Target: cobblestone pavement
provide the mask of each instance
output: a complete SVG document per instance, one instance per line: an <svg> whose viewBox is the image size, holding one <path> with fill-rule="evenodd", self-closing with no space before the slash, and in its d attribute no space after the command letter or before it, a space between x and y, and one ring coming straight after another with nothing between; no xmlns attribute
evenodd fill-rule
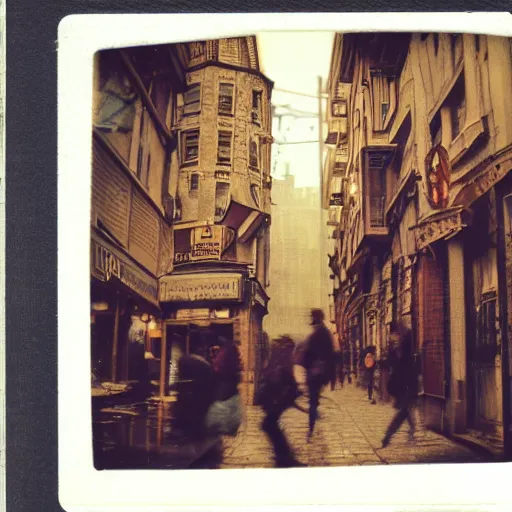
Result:
<svg viewBox="0 0 512 512"><path fill-rule="evenodd" d="M453 442L440 435L425 429L417 412L417 428L414 441L409 441L407 421L405 422L386 448L382 449L382 440L388 424L396 411L391 404L383 403L371 404L367 399L366 390L346 384L344 388L333 391L327 388L323 391L319 409L320 417L316 425L313 437L309 444L306 440L308 421L307 414L295 409L291 409L285 412L282 418L282 427L293 449L298 460L310 466L338 466L438 462L480 462L479 456L469 449ZM259 407L252 406L246 408L244 421L236 438L224 438L224 456L220 468L240 468L273 467L273 456L270 444L260 427L264 414ZM307 398L301 398L298 403L307 409Z"/></svg>

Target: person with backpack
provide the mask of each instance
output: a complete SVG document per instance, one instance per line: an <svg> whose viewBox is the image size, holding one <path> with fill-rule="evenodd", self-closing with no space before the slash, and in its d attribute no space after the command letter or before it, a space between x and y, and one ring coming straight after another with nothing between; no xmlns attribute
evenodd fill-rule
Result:
<svg viewBox="0 0 512 512"><path fill-rule="evenodd" d="M374 378L375 372L377 365L375 355L376 350L374 346L369 346L365 351L364 362L363 360L366 376L367 384L368 398L371 404L377 404L373 397L374 385Z"/></svg>
<svg viewBox="0 0 512 512"><path fill-rule="evenodd" d="M385 435L382 441L382 447L385 448L405 420L409 423L409 439L414 440L415 423L413 416L413 410L418 392L418 375L413 353L412 338L412 332L403 326L399 326L396 331L391 334L391 342L399 343L398 347L390 353L391 374L388 383L388 393L396 399L394 406L397 410L397 412L389 425Z"/></svg>
<svg viewBox="0 0 512 512"><path fill-rule="evenodd" d="M330 381L332 374L332 366L334 362L334 347L331 333L324 323L324 312L320 309L313 309L311 312L313 331L306 342L303 365L306 370L306 378L309 395L309 422L308 441L311 439L318 414L318 409L320 393L323 387Z"/></svg>
<svg viewBox="0 0 512 512"><path fill-rule="evenodd" d="M258 401L261 405L265 413L265 417L262 423L262 428L272 444L275 457L276 467L296 467L305 465L297 461L289 444L279 425L280 418L287 409L295 405L295 401L300 394L293 373L293 359L294 341L285 335L273 342L268 363L262 374L262 383L258 395Z"/></svg>

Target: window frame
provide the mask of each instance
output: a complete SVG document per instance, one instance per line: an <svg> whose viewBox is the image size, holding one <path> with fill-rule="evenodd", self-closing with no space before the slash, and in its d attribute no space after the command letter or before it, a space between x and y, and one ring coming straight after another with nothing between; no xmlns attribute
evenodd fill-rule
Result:
<svg viewBox="0 0 512 512"><path fill-rule="evenodd" d="M222 165L232 165L233 149L233 130L218 130L217 135L217 164ZM229 136L229 160L224 157L221 158L221 152L220 154L221 147L228 147L224 144L221 144L221 136ZM228 139L226 138L224 142Z"/></svg>
<svg viewBox="0 0 512 512"><path fill-rule="evenodd" d="M259 146L257 141L253 138L249 141L249 167L252 169L260 171L260 163ZM253 156L255 157L256 165L255 165L253 160ZM252 150L254 146L255 149L254 156Z"/></svg>
<svg viewBox="0 0 512 512"><path fill-rule="evenodd" d="M198 163L199 159L199 150L200 130L198 127L193 129L187 130L181 132L181 142L180 146L181 152L180 159L181 165L193 165ZM187 159L187 141L189 136L194 133L197 133L197 152L196 157L191 159Z"/></svg>
<svg viewBox="0 0 512 512"><path fill-rule="evenodd" d="M197 82L199 83L194 83L189 85L186 90L183 94L183 116L196 115L201 112L201 99L202 90L201 83ZM198 100L191 102L187 103L187 98L194 88L198 88ZM197 109L187 111L187 107L197 103Z"/></svg>
<svg viewBox="0 0 512 512"><path fill-rule="evenodd" d="M198 194L200 186L200 173L198 172L192 172L189 176L189 194L191 195Z"/></svg>
<svg viewBox="0 0 512 512"><path fill-rule="evenodd" d="M263 91L260 89L252 89L251 117L251 122L259 126L262 126L263 108L262 109L263 101ZM256 106L255 103L255 97L256 99Z"/></svg>
<svg viewBox="0 0 512 512"><path fill-rule="evenodd" d="M229 116L234 114L235 98L235 87L234 83L230 82L219 82L218 99L218 115L225 115ZM222 90L223 86L228 86L231 91L231 107L229 111L223 111L221 108L221 98L228 97L222 94Z"/></svg>

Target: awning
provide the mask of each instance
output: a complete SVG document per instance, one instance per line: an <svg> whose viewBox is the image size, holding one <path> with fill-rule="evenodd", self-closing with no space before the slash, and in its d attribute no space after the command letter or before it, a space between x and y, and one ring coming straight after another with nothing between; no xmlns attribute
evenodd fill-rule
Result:
<svg viewBox="0 0 512 512"><path fill-rule="evenodd" d="M244 243L251 239L262 225L270 222L270 216L258 210L249 207L235 201L232 199L225 215L221 221L221 224L233 229L237 232L237 237L240 242Z"/></svg>

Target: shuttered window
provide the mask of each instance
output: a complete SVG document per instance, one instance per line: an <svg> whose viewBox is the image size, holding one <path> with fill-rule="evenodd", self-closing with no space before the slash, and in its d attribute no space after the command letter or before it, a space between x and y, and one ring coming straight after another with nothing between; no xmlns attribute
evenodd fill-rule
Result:
<svg viewBox="0 0 512 512"><path fill-rule="evenodd" d="M199 150L199 130L193 130L182 133L182 163L191 162L198 160Z"/></svg>
<svg viewBox="0 0 512 512"><path fill-rule="evenodd" d="M233 84L221 83L219 87L219 106L218 110L220 114L233 114L233 98L234 88Z"/></svg>
<svg viewBox="0 0 512 512"><path fill-rule="evenodd" d="M222 163L227 164L231 163L231 150L232 132L228 131L218 131L218 153L217 157L218 163Z"/></svg>
<svg viewBox="0 0 512 512"><path fill-rule="evenodd" d="M200 84L195 84L191 86L186 90L184 97L184 114L191 114L200 112Z"/></svg>

